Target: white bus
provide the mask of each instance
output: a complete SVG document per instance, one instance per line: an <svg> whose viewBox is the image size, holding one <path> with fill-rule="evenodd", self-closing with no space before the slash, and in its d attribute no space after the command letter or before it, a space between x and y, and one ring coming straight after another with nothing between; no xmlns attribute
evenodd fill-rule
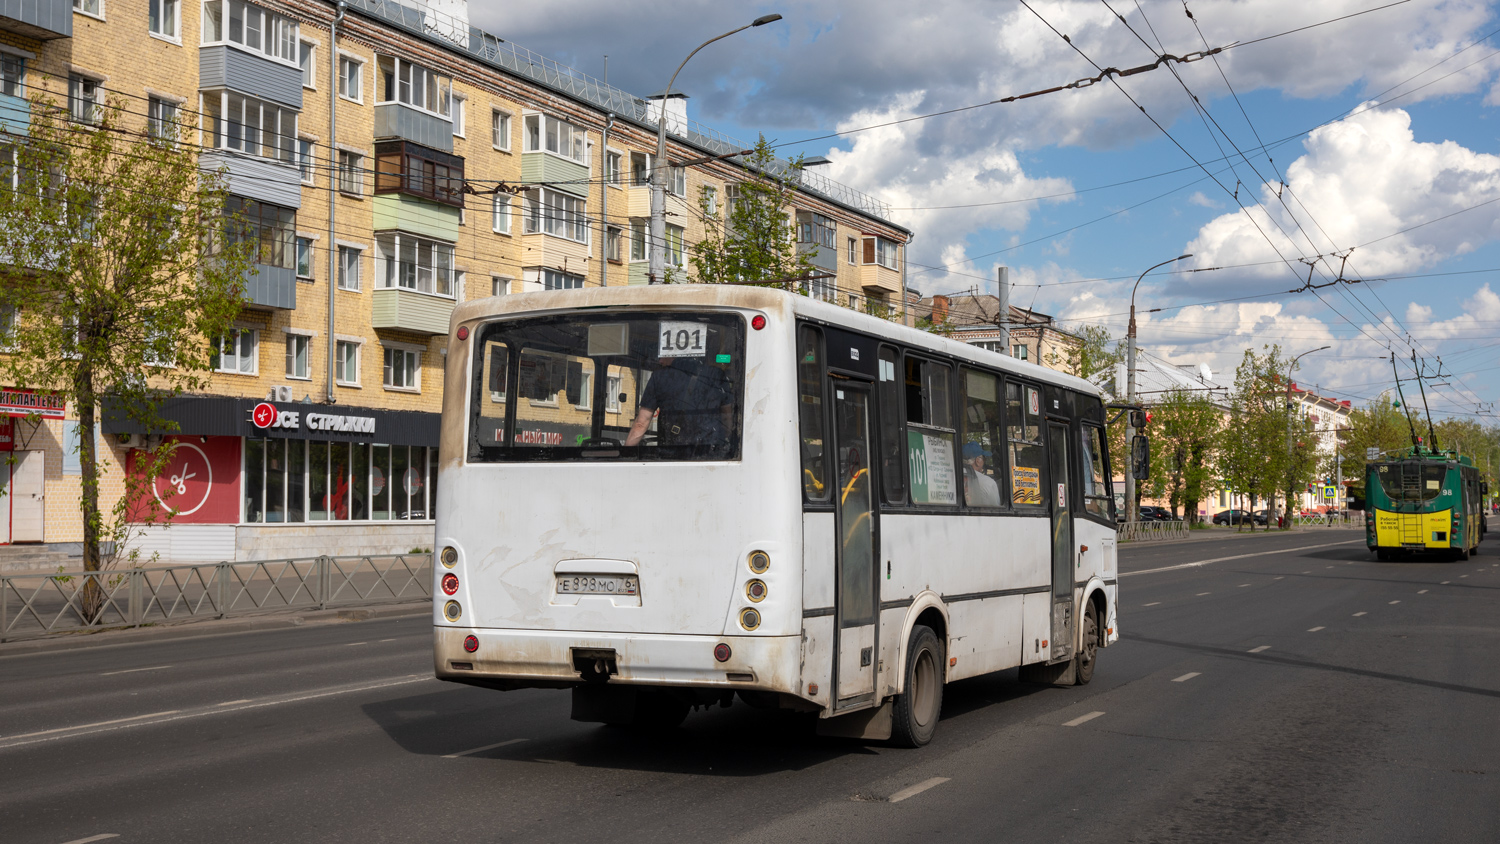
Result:
<svg viewBox="0 0 1500 844"><path fill-rule="evenodd" d="M1115 525L1101 396L1087 381L801 296L745 286L663 285L545 292L472 301L454 310L448 346L436 530L434 671L439 679L498 689L568 688L575 720L675 727L692 707L741 699L755 706L817 711L820 732L925 745L938 722L944 683L1020 666L1024 680L1088 683L1098 648L1117 641Z"/></svg>

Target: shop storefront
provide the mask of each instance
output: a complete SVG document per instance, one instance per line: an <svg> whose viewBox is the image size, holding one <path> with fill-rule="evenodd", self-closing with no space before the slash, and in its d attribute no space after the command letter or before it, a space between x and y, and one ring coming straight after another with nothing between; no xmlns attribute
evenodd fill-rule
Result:
<svg viewBox="0 0 1500 844"><path fill-rule="evenodd" d="M63 399L53 394L14 389L0 389L0 546L15 543L41 543L46 539L45 486L48 443L53 439L50 435L38 436L43 427L65 418L66 408Z"/></svg>
<svg viewBox="0 0 1500 844"><path fill-rule="evenodd" d="M184 397L166 402L159 414L180 427L163 441L107 408L104 432L131 449L127 471L141 472L150 451L165 441L178 443L169 465L155 478L153 493L158 507L176 512L170 520L144 518L135 543L144 554L159 553L161 561L256 559L398 553L432 546L439 414L215 397Z"/></svg>

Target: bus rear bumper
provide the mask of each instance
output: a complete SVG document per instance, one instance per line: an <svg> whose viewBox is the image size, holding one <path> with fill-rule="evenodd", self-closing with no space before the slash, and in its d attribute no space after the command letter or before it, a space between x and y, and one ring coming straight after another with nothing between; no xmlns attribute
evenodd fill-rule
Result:
<svg viewBox="0 0 1500 844"><path fill-rule="evenodd" d="M596 667L603 658L609 670L608 682L635 685L759 690L797 694L800 681L801 636L712 636L669 634L640 634L436 627L434 638L434 667L437 678L473 684L515 688L531 686L557 687L586 682L578 664ZM470 634L478 639L478 649L471 653L464 651L463 642ZM721 663L714 655L719 644L729 645L730 657Z"/></svg>

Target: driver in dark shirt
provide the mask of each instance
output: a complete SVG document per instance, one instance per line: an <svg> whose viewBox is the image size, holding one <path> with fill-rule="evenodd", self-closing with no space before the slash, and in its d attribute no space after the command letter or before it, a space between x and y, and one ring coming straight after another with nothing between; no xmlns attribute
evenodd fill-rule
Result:
<svg viewBox="0 0 1500 844"><path fill-rule="evenodd" d="M727 446L733 423L734 406L730 387L722 371L696 358L686 357L661 358L661 368L654 373L642 393L636 417L624 442L625 447L640 444L654 416L660 411L659 435L662 444Z"/></svg>

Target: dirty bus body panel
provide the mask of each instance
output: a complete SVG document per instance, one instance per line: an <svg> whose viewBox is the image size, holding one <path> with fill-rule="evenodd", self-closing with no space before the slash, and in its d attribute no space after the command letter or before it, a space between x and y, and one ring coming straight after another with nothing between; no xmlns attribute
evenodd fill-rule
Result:
<svg viewBox="0 0 1500 844"><path fill-rule="evenodd" d="M454 311L447 362L434 613L436 674L442 679L496 688L573 687L573 715L581 720L667 720L690 704L726 701L736 693L757 705L817 710L836 731L883 738L896 714L898 740L923 744L934 721L899 704L908 682L928 685L1029 663L1035 679L1070 681L1082 655L1117 639L1113 518L1098 396L1085 382L803 297L739 286L667 285L525 294L465 303Z"/></svg>

